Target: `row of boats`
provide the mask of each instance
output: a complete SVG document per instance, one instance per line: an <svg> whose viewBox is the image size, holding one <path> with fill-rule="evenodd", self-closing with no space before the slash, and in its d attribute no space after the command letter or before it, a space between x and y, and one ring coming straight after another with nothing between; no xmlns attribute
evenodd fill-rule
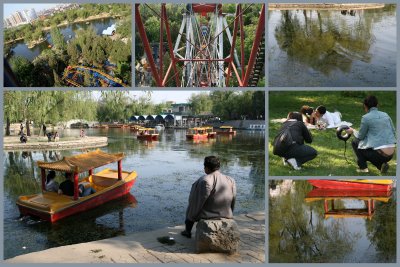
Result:
<svg viewBox="0 0 400 267"><path fill-rule="evenodd" d="M187 140L204 140L210 138L214 138L218 135L236 135L236 131L230 126L221 126L216 132L213 127L209 126L201 127L190 128L187 130L186 137ZM156 128L145 128L140 126L136 126L131 129L137 133L137 139L141 140L152 141L157 141L159 136Z"/></svg>

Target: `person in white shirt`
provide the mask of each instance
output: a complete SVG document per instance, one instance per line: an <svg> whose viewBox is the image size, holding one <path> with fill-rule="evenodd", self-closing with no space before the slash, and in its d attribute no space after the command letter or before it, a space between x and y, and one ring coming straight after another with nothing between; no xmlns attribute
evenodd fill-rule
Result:
<svg viewBox="0 0 400 267"><path fill-rule="evenodd" d="M54 179L56 175L55 171L50 171L46 178L46 182L45 187L46 191L55 192L57 192L59 188L59 185Z"/></svg>
<svg viewBox="0 0 400 267"><path fill-rule="evenodd" d="M316 108L315 115L320 123L322 122L324 124L324 128L333 128L338 127L341 123L341 116L340 112L330 112L325 109L327 108L323 106L319 106Z"/></svg>

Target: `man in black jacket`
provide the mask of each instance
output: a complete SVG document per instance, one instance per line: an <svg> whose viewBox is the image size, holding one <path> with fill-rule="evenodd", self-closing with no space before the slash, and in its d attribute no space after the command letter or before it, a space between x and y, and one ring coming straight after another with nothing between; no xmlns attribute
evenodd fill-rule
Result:
<svg viewBox="0 0 400 267"><path fill-rule="evenodd" d="M302 119L301 113L297 112L289 112L287 121L283 123L283 125L280 131L285 131L287 128L286 132L289 133L283 138L290 139L290 144L287 143L287 139L285 145L281 145L286 141L281 138L275 139L274 144L274 154L283 157L285 162L289 163L295 170L300 170L302 165L303 164L313 159L317 156L317 151L310 146L303 144L312 142L312 137L310 132L307 128Z"/></svg>

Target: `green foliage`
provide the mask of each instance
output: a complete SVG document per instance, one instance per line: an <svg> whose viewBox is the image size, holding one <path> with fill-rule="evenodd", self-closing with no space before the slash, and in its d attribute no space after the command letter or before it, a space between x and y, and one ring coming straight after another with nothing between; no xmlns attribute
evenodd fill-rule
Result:
<svg viewBox="0 0 400 267"><path fill-rule="evenodd" d="M58 49L62 51L66 50L66 43L64 39L64 37L61 33L58 27L52 27L50 33L51 33L51 37L53 41L53 43L56 49Z"/></svg>
<svg viewBox="0 0 400 267"><path fill-rule="evenodd" d="M80 118L81 119L91 120L95 119L97 103L92 99L91 94L87 92L69 91L8 91L4 95L4 111L5 117L9 118L12 123L25 120L32 121L36 124L41 124L45 122L56 123L63 121Z"/></svg>
<svg viewBox="0 0 400 267"><path fill-rule="evenodd" d="M283 167L281 158L272 154L272 142L282 124L269 121L269 174L272 176L283 176L287 175L306 176L326 176L330 175L341 176L363 175L355 171L357 167L350 144L351 138L347 143L347 149L346 156L350 162L350 164L345 161L344 154L344 142L337 139L335 129L328 129L324 131L312 130L313 140L311 146L315 148L318 152L318 156L310 162L304 164L301 171L293 171L289 166ZM269 97L269 120L276 119L286 118L288 113L292 111L299 111L302 105L308 105L315 108L319 105L323 105L331 112L338 110L342 115L342 120L353 123L353 128L358 129L361 121L361 117L365 114L362 103L365 95L364 92L343 93L341 92L319 92L294 91L290 92L270 92ZM376 96L379 101L379 109L387 113L396 125L396 96L395 92L382 92L369 91L368 93ZM387 176L394 176L396 172L394 162L396 162L396 155L393 160L389 162L390 168ZM380 172L373 165L369 165L369 172L365 175L380 175Z"/></svg>
<svg viewBox="0 0 400 267"><path fill-rule="evenodd" d="M213 102L212 100L207 93L202 93L198 94L192 94L192 95L189 100L190 106L191 104L191 109L194 115L198 115L203 113L207 113L210 114L212 110Z"/></svg>
<svg viewBox="0 0 400 267"><path fill-rule="evenodd" d="M33 74L34 65L29 61L25 58L18 56L10 58L10 65L16 77L16 78L19 82L20 86L29 87L35 86L35 82L36 78Z"/></svg>

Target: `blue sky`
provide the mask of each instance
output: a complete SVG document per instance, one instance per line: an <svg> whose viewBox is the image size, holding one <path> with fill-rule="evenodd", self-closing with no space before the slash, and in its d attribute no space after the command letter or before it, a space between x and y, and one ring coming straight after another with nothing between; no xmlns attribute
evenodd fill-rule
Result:
<svg viewBox="0 0 400 267"><path fill-rule="evenodd" d="M9 16L13 13L17 11L22 11L22 10L34 8L37 11L54 7L60 3L56 3L52 4L51 3L45 4L41 4L31 3L33 4L27 3L18 3L16 4L4 4L4 18Z"/></svg>

